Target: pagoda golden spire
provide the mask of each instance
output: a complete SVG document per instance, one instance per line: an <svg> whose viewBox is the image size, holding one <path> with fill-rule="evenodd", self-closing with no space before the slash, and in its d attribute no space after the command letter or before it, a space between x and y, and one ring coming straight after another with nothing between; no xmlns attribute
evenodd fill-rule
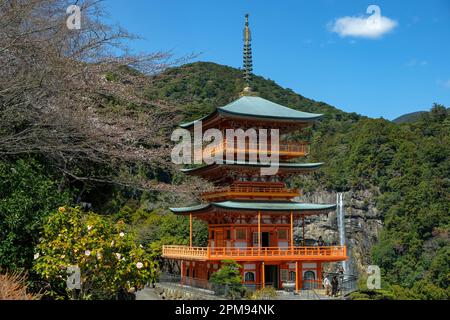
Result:
<svg viewBox="0 0 450 320"><path fill-rule="evenodd" d="M252 79L253 68L252 53L251 40L252 42L251 31L249 25L249 14L246 14L245 17L244 39L243 60L244 74L245 86L241 96L256 95L252 91L251 85Z"/></svg>

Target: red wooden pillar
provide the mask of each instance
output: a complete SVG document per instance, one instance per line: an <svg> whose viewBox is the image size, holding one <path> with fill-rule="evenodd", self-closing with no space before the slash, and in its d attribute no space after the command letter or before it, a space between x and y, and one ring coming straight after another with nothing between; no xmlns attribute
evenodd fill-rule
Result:
<svg viewBox="0 0 450 320"><path fill-rule="evenodd" d="M317 269L318 277L317 275L318 281L318 283L321 285L317 285L320 287L323 282L322 271L323 273L323 268L322 263L318 261L317 264Z"/></svg>
<svg viewBox="0 0 450 320"><path fill-rule="evenodd" d="M261 270L262 284L262 288L265 288L265 265L264 260L261 264Z"/></svg>
<svg viewBox="0 0 450 320"><path fill-rule="evenodd" d="M299 290L301 290L303 285L303 276L302 265L300 262L298 265L298 278L299 286Z"/></svg>
<svg viewBox="0 0 450 320"><path fill-rule="evenodd" d="M183 269L185 269L185 265L184 260L181 260L180 275L181 273L181 285L184 285L185 270Z"/></svg>

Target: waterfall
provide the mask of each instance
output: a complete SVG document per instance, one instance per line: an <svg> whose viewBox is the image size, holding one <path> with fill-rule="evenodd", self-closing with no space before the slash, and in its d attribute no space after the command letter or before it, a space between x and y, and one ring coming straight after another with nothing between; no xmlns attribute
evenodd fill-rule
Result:
<svg viewBox="0 0 450 320"><path fill-rule="evenodd" d="M345 246L346 241L345 240L345 223L344 225L345 214L343 197L343 193L338 193L337 196L337 217L339 236L340 246ZM342 264L343 269L345 274L349 273L348 272L348 268L347 261L343 261Z"/></svg>

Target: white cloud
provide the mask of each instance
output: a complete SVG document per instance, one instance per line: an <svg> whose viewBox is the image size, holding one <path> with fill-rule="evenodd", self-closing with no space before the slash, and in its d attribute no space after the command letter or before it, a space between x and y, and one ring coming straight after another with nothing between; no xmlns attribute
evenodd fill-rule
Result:
<svg viewBox="0 0 450 320"><path fill-rule="evenodd" d="M380 14L376 15L355 17L348 16L342 17L337 19L333 22L329 24L330 30L338 34L342 37L354 37L374 39L379 38L385 34L391 31L398 25L397 21L391 19L387 17L383 16L378 12Z"/></svg>
<svg viewBox="0 0 450 320"><path fill-rule="evenodd" d="M450 89L450 79L448 80L439 80L437 81L438 85L439 85L445 88L446 89Z"/></svg>
<svg viewBox="0 0 450 320"><path fill-rule="evenodd" d="M438 85L444 87L442 88L450 89L450 79L448 80L444 80L438 79L436 82Z"/></svg>
<svg viewBox="0 0 450 320"><path fill-rule="evenodd" d="M414 59L412 59L408 61L404 64L408 67L424 67L428 65L428 61L424 60Z"/></svg>

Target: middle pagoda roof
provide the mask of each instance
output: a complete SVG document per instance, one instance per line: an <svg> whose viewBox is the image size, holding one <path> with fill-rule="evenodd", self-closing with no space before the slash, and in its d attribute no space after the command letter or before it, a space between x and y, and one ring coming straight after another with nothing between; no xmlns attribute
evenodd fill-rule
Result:
<svg viewBox="0 0 450 320"><path fill-rule="evenodd" d="M261 167L269 167L271 164L264 164L256 162L226 161L222 163L216 163L195 168L189 169L181 169L182 172L188 175L194 175L213 182L219 182L227 179L227 173L236 172L243 170L249 172L253 171L255 172L259 171ZM279 168L278 171L280 176L288 176L294 174L310 172L322 166L324 163L278 163Z"/></svg>
<svg viewBox="0 0 450 320"><path fill-rule="evenodd" d="M188 129L193 127L196 122L203 121L212 121L217 118L245 119L249 119L265 121L275 121L297 123L311 123L323 116L322 114L318 114L299 111L291 108L286 107L257 96L244 96L222 107L218 107L210 114L200 119L179 125L183 128Z"/></svg>

